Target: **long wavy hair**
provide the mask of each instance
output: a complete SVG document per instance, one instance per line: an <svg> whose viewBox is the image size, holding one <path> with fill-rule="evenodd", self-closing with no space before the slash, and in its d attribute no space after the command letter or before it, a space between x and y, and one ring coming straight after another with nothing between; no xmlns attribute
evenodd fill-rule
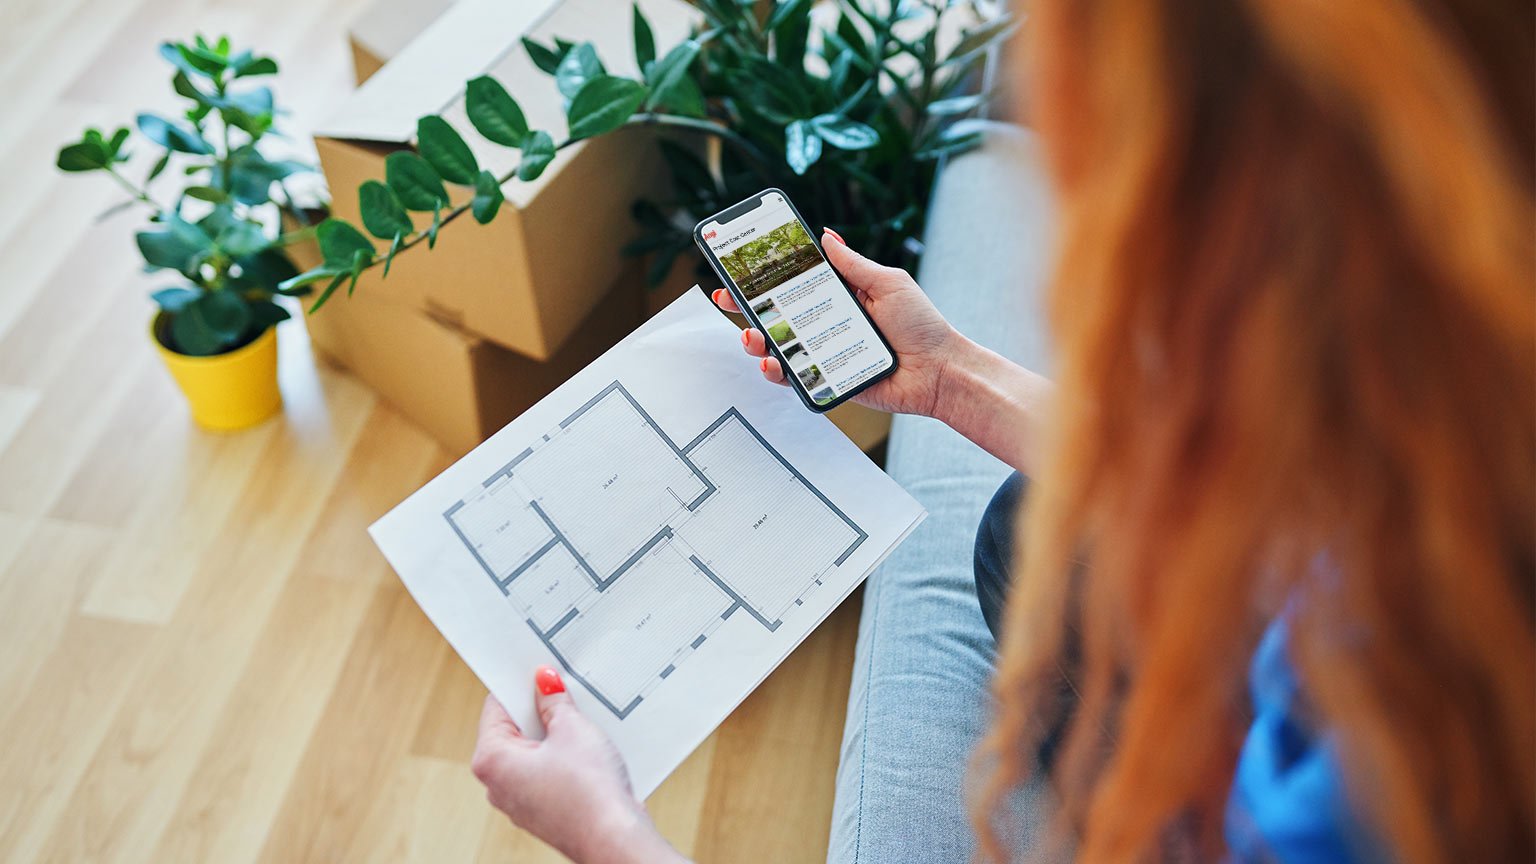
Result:
<svg viewBox="0 0 1536 864"><path fill-rule="evenodd" d="M976 823L986 857L1006 859L1010 793L1028 780L1065 684L1076 703L1049 775L1079 862L1130 862L1223 856L1223 811L1249 715L1245 672L1265 625L1286 609L1290 658L1304 691L1310 723L1336 737L1351 809L1396 862L1514 862L1536 857L1536 155L1536 14L1527 0L1034 0L1028 17L1031 106L1060 196L1060 245L1050 309L1059 373L1047 454L1028 503L995 682L997 716L976 757Z"/></svg>

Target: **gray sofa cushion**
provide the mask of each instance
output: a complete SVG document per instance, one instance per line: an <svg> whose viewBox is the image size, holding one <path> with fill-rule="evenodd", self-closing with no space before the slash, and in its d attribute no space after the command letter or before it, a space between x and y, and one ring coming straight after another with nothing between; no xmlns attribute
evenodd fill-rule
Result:
<svg viewBox="0 0 1536 864"><path fill-rule="evenodd" d="M929 510L929 518L867 582L837 783L828 862L968 862L975 851L963 790L970 755L987 722L987 687L994 660L994 644L980 614L972 579L972 546L980 514L1009 469L936 420L901 415L893 425L886 469ZM1050 261L1050 202L1033 135L1016 127L988 123L984 148L954 159L941 174L932 205L920 283L958 330L1032 369L1045 371L1048 352L1039 299ZM1039 809L1030 795L1020 802L1026 821Z"/></svg>

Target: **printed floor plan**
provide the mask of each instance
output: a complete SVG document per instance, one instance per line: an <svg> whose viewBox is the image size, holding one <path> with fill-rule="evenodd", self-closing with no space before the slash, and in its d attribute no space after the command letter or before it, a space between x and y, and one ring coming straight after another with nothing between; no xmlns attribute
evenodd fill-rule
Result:
<svg viewBox="0 0 1536 864"><path fill-rule="evenodd" d="M621 720L732 615L746 615L771 632L869 536L792 466L733 407L684 445L678 446L616 380L443 514L489 577L571 674Z"/></svg>

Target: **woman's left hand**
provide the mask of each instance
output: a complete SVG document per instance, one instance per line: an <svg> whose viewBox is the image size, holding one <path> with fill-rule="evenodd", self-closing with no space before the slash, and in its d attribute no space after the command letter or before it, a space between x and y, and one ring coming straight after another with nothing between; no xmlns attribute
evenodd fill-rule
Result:
<svg viewBox="0 0 1536 864"><path fill-rule="evenodd" d="M683 860L658 833L632 790L622 758L608 737L576 708L558 673L546 665L535 673L537 708L547 734L542 741L527 738L494 697L487 695L471 769L486 787L490 803L517 824L580 864L622 864L626 862L674 862Z"/></svg>

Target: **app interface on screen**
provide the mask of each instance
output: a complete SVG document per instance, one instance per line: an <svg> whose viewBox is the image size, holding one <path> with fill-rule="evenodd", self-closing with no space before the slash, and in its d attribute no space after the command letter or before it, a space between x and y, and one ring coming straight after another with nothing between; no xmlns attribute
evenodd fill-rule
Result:
<svg viewBox="0 0 1536 864"><path fill-rule="evenodd" d="M892 356L862 314L854 297L845 289L781 194L767 193L760 206L731 221L706 223L700 234L733 282L745 297L770 338L776 343L789 367L785 374L796 376L814 402L825 405L887 369L892 363Z"/></svg>

